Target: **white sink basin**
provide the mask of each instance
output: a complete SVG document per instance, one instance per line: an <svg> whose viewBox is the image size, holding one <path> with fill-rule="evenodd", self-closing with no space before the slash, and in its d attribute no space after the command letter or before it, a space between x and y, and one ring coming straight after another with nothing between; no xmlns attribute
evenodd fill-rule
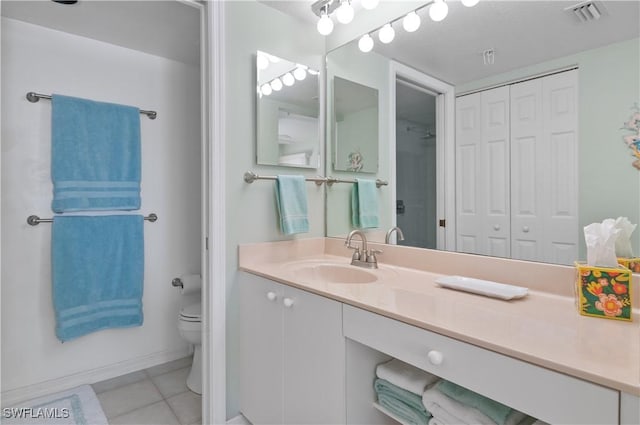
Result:
<svg viewBox="0 0 640 425"><path fill-rule="evenodd" d="M348 284L361 284L372 283L378 280L378 276L372 271L355 266L331 263L323 263L312 262L305 264L305 263L293 265L290 268L294 279L304 282L318 282Z"/></svg>

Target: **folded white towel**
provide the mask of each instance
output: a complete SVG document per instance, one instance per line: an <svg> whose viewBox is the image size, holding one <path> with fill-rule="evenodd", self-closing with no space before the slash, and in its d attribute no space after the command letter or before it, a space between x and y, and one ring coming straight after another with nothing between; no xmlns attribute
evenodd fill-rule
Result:
<svg viewBox="0 0 640 425"><path fill-rule="evenodd" d="M378 365L376 369L376 374L378 378L383 379L394 385L420 396L424 391L426 387L438 381L439 378L408 364L396 359Z"/></svg>
<svg viewBox="0 0 640 425"><path fill-rule="evenodd" d="M424 392L422 400L425 407L439 423L433 425L458 425L462 424L477 425L496 425L494 421L479 410L457 401L445 395L436 388L429 388ZM525 414L516 410L512 410L507 417L504 425L517 425L525 418Z"/></svg>

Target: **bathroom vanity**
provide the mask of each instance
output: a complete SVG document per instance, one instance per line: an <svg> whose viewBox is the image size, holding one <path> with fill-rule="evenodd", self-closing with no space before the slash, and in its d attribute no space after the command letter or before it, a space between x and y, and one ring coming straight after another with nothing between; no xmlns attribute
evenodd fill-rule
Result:
<svg viewBox="0 0 640 425"><path fill-rule="evenodd" d="M241 411L253 423L396 423L375 409L373 383L376 364L394 357L549 423L568 424L640 424L640 316L635 309L632 323L579 316L573 300L574 268L387 245L380 245L379 270L366 270L349 265L349 252L340 239L320 238L240 246L241 292ZM528 287L530 293L523 299L507 301L441 288L433 282L438 276L456 274ZM636 289L634 305L640 305Z"/></svg>

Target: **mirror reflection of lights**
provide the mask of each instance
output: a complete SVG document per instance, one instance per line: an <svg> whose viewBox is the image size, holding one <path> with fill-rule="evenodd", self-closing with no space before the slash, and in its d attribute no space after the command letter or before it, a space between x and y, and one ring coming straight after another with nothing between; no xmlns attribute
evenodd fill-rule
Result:
<svg viewBox="0 0 640 425"><path fill-rule="evenodd" d="M258 89L259 96L269 96L274 92L282 90L285 86L290 87L294 85L297 81L301 81L305 79L308 73L314 76L318 76L320 71L308 68L304 65L296 64L296 68L293 69L282 74L259 86Z"/></svg>
<svg viewBox="0 0 640 425"><path fill-rule="evenodd" d="M272 89L270 85L271 84L263 84L260 89L261 93L266 96L270 95L272 93Z"/></svg>
<svg viewBox="0 0 640 425"><path fill-rule="evenodd" d="M276 78L270 82L270 84L271 88L275 91L279 91L283 88L283 84L280 78Z"/></svg>
<svg viewBox="0 0 640 425"><path fill-rule="evenodd" d="M282 80L283 84L287 86L291 86L295 83L295 79L293 75L289 72L288 72L282 76Z"/></svg>
<svg viewBox="0 0 640 425"><path fill-rule="evenodd" d="M307 73L305 69L301 67L297 67L293 72L293 77L294 75L295 79L301 81L305 79L307 74Z"/></svg>

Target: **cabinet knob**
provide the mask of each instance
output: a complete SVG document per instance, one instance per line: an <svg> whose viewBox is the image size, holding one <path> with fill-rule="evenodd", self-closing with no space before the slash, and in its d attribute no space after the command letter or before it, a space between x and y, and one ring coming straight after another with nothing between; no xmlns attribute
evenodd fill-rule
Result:
<svg viewBox="0 0 640 425"><path fill-rule="evenodd" d="M439 365L442 363L443 359L443 355L440 351L432 350L428 352L427 356L431 364L435 365Z"/></svg>
<svg viewBox="0 0 640 425"><path fill-rule="evenodd" d="M276 299L277 297L275 293L271 291L270 290L267 294L267 299L271 301L277 300Z"/></svg>
<svg viewBox="0 0 640 425"><path fill-rule="evenodd" d="M290 307L294 304L294 301L290 298L284 298L283 302L284 306L289 308Z"/></svg>
<svg viewBox="0 0 640 425"><path fill-rule="evenodd" d="M493 227L493 228L495 231L499 231L501 227L500 226L499 224L495 224Z"/></svg>
<svg viewBox="0 0 640 425"><path fill-rule="evenodd" d="M522 230L523 230L524 233L528 233L530 229L529 228L528 226L523 226Z"/></svg>

